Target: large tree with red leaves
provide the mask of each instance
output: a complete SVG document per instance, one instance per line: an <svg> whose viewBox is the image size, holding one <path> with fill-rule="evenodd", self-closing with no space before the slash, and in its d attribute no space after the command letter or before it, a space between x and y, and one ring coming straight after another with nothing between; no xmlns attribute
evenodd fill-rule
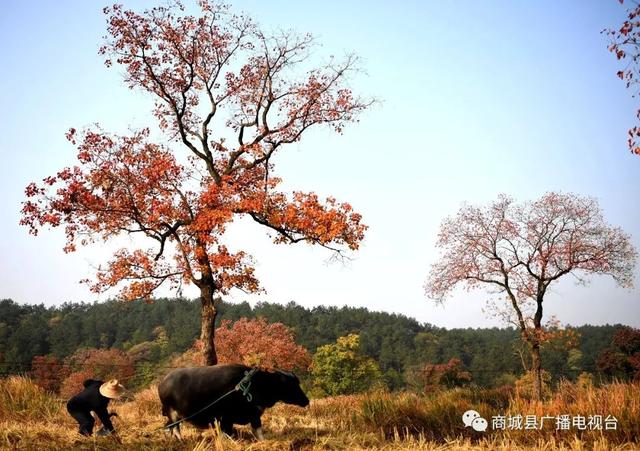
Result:
<svg viewBox="0 0 640 451"><path fill-rule="evenodd" d="M548 193L536 201L517 205L509 198L504 196L484 207L465 206L453 217L446 219L441 226L437 246L443 250L442 257L432 266L425 288L428 296L442 302L458 284L470 289L485 286L506 300L505 309L499 308L519 329L531 352L531 367L535 377L535 395L540 399L542 391L542 366L540 351L542 344L549 339L554 330L543 327L543 310L544 300L551 284L571 273L578 281L586 282L586 276L597 274L611 275L621 286L631 286L637 254L628 237L621 229L609 226L605 221L599 206L595 199L569 194Z"/></svg>
<svg viewBox="0 0 640 451"><path fill-rule="evenodd" d="M222 242L226 227L236 218L244 215L273 232L276 244L304 242L320 245L338 254L358 248L366 228L349 204L329 198L323 201L314 193L296 192L289 194L279 190L281 179L274 176L274 156L313 127L325 125L338 132L370 105L372 101L356 97L345 84L356 67L356 58L348 56L342 61L331 59L323 66L311 67L309 57L313 42L311 36L291 33L266 34L248 17L232 14L227 7L201 0L199 16L186 15L180 3L136 13L117 5L105 9L109 32L100 51L109 67L115 63L125 69L125 82L130 88L145 91L155 99L154 114L164 138L157 142L151 139L150 129L137 130L126 136L111 135L96 126L81 132L71 129L66 137L77 147L78 164L27 187L21 222L35 235L42 228L63 226L67 237L65 252L75 251L76 246L105 241L125 235L145 236L136 249L120 249L107 264L99 267L95 279L89 281L92 291L101 292L118 286L123 299L150 298L158 287L193 284L199 289L202 306L202 339L206 364L217 363L214 341L215 298L237 288L251 293L260 289L250 257L244 252L231 252Z"/></svg>

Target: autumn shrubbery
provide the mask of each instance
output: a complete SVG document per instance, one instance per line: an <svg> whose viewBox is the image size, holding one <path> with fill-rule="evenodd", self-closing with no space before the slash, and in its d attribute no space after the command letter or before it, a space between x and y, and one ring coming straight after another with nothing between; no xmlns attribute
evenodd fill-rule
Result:
<svg viewBox="0 0 640 451"><path fill-rule="evenodd" d="M71 397L83 389L82 381L91 378L95 379L106 380L115 378L125 383L134 376L135 372L132 359L125 352L118 349L85 349L78 351L66 359L65 362L70 372L64 380L60 389L60 395L64 397Z"/></svg>
<svg viewBox="0 0 640 451"><path fill-rule="evenodd" d="M53 356L35 356L32 361L32 367L30 375L36 385L49 392L57 392L64 397L70 397L83 389L83 381L90 378L105 380L116 378L125 383L135 375L134 360L126 353L118 349L90 349L81 349L61 361Z"/></svg>
<svg viewBox="0 0 640 451"><path fill-rule="evenodd" d="M252 319L242 318L236 321L223 320L216 330L216 345L219 361L223 363L242 363L249 366L258 366L272 369L276 368L285 370L306 372L311 362L311 356L305 348L296 344L294 334L290 328L281 323L269 323L263 318Z"/></svg>
<svg viewBox="0 0 640 451"><path fill-rule="evenodd" d="M472 382L472 376L470 372L465 369L461 359L453 358L446 363L439 364L427 363L417 370L408 372L407 377L410 380L409 385L418 391L424 391L425 393L467 385Z"/></svg>
<svg viewBox="0 0 640 451"><path fill-rule="evenodd" d="M267 369L280 369L289 371L306 372L311 362L311 357L307 349L297 344L292 330L280 322L269 323L263 318L252 319L242 318L234 322L224 319L216 330L215 337L216 349L219 363L239 363L249 366L257 366ZM195 346L171 360L171 366L180 367L201 366L205 364L202 350L202 342L196 339Z"/></svg>
<svg viewBox="0 0 640 451"><path fill-rule="evenodd" d="M42 388L50 392L57 392L60 388L67 372L62 362L56 357L52 355L47 356L34 356L31 363L31 376L36 384Z"/></svg>
<svg viewBox="0 0 640 451"><path fill-rule="evenodd" d="M599 371L603 374L612 377L624 380L633 379L640 382L640 330L629 327L620 327L614 335L612 341L612 346L604 350L597 359L597 366Z"/></svg>

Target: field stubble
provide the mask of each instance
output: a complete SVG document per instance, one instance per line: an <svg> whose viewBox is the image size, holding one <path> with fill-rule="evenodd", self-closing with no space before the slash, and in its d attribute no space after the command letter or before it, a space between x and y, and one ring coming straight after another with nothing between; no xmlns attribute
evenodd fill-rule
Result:
<svg viewBox="0 0 640 451"><path fill-rule="evenodd" d="M424 396L380 392L315 400L305 409L283 405L269 409L263 418L267 441L256 442L248 427L238 427L238 437L228 438L215 428L199 431L189 426L183 428L184 441L179 443L158 429L164 424L155 388L146 389L123 401L113 402L111 406L119 415L114 421L121 444L111 437L84 438L78 435L76 422L67 414L62 401L46 393L28 379L14 376L0 381L0 449L173 450L304 450L325 449L441 450L633 450L640 449L640 385L616 383L597 388L583 387L568 383L562 384L552 398L540 403L514 397L507 390L455 389ZM524 430L476 432L462 425L461 414L469 409L477 410L486 418L496 415L580 415L599 414L616 416L618 423L618 430L584 431L558 431L553 427L540 431Z"/></svg>

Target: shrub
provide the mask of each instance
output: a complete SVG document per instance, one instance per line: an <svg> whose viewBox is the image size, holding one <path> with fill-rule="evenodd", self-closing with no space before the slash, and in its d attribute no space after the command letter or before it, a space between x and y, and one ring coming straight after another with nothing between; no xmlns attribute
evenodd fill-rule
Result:
<svg viewBox="0 0 640 451"><path fill-rule="evenodd" d="M520 377L516 382L515 386L516 394L520 397L527 399L534 399L534 384L535 376L533 372L529 371ZM542 370L542 397L545 398L549 397L551 393L550 385L551 381L551 374L545 370Z"/></svg>
<svg viewBox="0 0 640 451"><path fill-rule="evenodd" d="M60 390L60 394L65 397L71 397L83 389L82 381L91 378L95 379L106 380L115 378L119 380L126 386L127 381L134 376L135 372L132 358L126 353L118 349L82 349L65 359L65 364L71 372L64 380Z"/></svg>
<svg viewBox="0 0 640 451"><path fill-rule="evenodd" d="M603 350L597 359L596 364L599 372L611 378L640 380L640 329L623 326L618 329L612 338L612 347Z"/></svg>
<svg viewBox="0 0 640 451"><path fill-rule="evenodd" d="M215 333L216 350L219 363L240 363L249 366L257 366L267 369L280 369L288 371L295 371L306 372L311 362L311 358L308 351L303 347L296 344L292 330L281 323L268 323L265 318L252 319L242 318L237 321L223 320ZM192 348L171 360L172 366L185 367L201 366L205 364L202 352L202 344L200 340L196 340Z"/></svg>
<svg viewBox="0 0 640 451"><path fill-rule="evenodd" d="M309 353L305 348L296 343L292 330L281 323L268 323L265 318L252 319L242 318L237 321L223 320L217 329L215 335L216 349L220 363L240 363L250 366L259 366L264 368L273 369L277 368L289 371L307 371L311 361Z"/></svg>
<svg viewBox="0 0 640 451"><path fill-rule="evenodd" d="M451 388L463 386L468 384L472 381L471 373L465 370L461 360L453 357L448 363L438 364L427 363L418 375L421 381L425 392L429 392L435 390L443 388Z"/></svg>
<svg viewBox="0 0 640 451"><path fill-rule="evenodd" d="M60 388L62 382L66 376L67 371L65 369L62 363L56 357L51 355L52 356L34 356L31 363L31 376L36 384L48 391L53 392L57 392Z"/></svg>
<svg viewBox="0 0 640 451"><path fill-rule="evenodd" d="M353 334L338 338L336 343L319 347L314 355L311 373L313 377L313 383L318 391L330 395L338 395L358 393L369 389L376 384L381 383L381 373L376 361L362 354L360 348L359 335Z"/></svg>

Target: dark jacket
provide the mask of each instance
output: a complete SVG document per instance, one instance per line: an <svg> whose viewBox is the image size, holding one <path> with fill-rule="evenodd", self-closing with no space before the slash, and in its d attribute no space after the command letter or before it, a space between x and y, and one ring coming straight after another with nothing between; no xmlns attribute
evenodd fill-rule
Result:
<svg viewBox="0 0 640 451"><path fill-rule="evenodd" d="M104 382L100 380L89 379L84 381L84 390L70 399L67 404L67 408L69 412L89 412L93 411L98 417L107 431L114 431L107 408L110 399L99 393L99 388Z"/></svg>

